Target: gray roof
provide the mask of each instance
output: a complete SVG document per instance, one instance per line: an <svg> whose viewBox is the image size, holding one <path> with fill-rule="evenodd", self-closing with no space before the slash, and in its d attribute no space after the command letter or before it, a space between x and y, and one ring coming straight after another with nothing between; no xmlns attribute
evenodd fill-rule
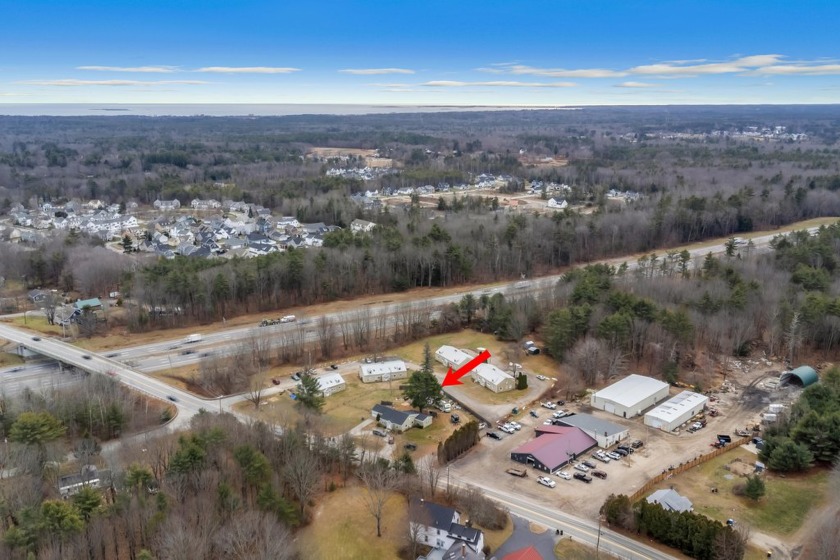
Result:
<svg viewBox="0 0 840 560"><path fill-rule="evenodd" d="M574 415L565 417L558 420L561 424L568 426L578 427L582 430L589 432L607 436L618 434L627 430L627 428L605 420L600 419L588 414L576 414Z"/></svg>
<svg viewBox="0 0 840 560"><path fill-rule="evenodd" d="M426 501L421 498L413 498L410 503L409 513L410 521L422 524L426 526L448 531L453 524L456 513L455 509Z"/></svg>
<svg viewBox="0 0 840 560"><path fill-rule="evenodd" d="M413 415L417 413L415 411L405 412L396 410L388 406L380 404L378 404L373 407L372 411L380 416L382 420L398 425L402 425Z"/></svg>
<svg viewBox="0 0 840 560"><path fill-rule="evenodd" d="M679 512L690 511L693 506L692 502L687 498L682 496L672 489L660 489L648 496L647 502L652 504L657 503L666 510Z"/></svg>

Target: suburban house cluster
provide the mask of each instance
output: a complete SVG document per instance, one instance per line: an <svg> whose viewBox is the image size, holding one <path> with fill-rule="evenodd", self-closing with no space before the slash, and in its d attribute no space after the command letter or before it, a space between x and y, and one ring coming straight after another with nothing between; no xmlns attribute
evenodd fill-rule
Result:
<svg viewBox="0 0 840 560"><path fill-rule="evenodd" d="M177 200L155 200L152 205L157 215L142 222L128 212L138 211L138 205L132 201L123 208L118 204L107 205L96 199L83 204L75 201L59 204L44 202L36 209L26 209L20 204L12 205L10 213L11 227L0 227L0 235L11 242L36 243L43 241L52 231L77 231L98 237L107 242L122 240L127 235L132 242L131 249L171 259L178 255L202 258L253 257L286 250L323 246L323 235L341 228L320 223L302 223L292 216L274 217L269 209L239 201L195 198L185 207ZM355 233L366 233L372 231L376 223L364 220L354 220L350 229ZM191 210L195 215L183 213Z"/></svg>

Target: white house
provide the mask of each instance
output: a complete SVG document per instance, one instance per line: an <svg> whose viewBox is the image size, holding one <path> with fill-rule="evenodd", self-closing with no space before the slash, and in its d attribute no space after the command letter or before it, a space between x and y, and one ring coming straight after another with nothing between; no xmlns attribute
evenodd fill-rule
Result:
<svg viewBox="0 0 840 560"><path fill-rule="evenodd" d="M417 536L418 542L434 549L427 557L444 558L472 558L485 559L482 551L484 544L483 534L480 530L460 524L460 514L454 509L415 497L411 501L409 507L409 534Z"/></svg>
<svg viewBox="0 0 840 560"><path fill-rule="evenodd" d="M462 365L471 359L472 356L461 350L451 346L443 345L435 352L435 358L446 367L451 367L456 368Z"/></svg>
<svg viewBox="0 0 840 560"><path fill-rule="evenodd" d="M684 391L645 414L644 419L644 424L664 431L673 431L680 426L704 410L709 398L704 395L689 391Z"/></svg>
<svg viewBox="0 0 840 560"><path fill-rule="evenodd" d="M171 200L158 200L160 199L154 201L153 205L155 209L162 210L175 210L180 208L180 204L179 200L175 199Z"/></svg>
<svg viewBox="0 0 840 560"><path fill-rule="evenodd" d="M669 384L649 377L632 374L623 379L591 395L591 406L624 418L632 418L641 414L646 409L651 407L668 398L669 394Z"/></svg>
<svg viewBox="0 0 840 560"><path fill-rule="evenodd" d="M475 383L488 389L496 393L513 390L515 387L515 381L513 376L505 372L493 365L488 363L484 363L478 365L471 373L471 377Z"/></svg>
<svg viewBox="0 0 840 560"><path fill-rule="evenodd" d="M568 208L568 202L564 199L558 199L552 198L547 201L547 207L552 209L556 209L560 210Z"/></svg>
<svg viewBox="0 0 840 560"><path fill-rule="evenodd" d="M359 219L356 219L351 222L350 227L352 233L366 233L372 231L376 227L376 223Z"/></svg>
<svg viewBox="0 0 840 560"><path fill-rule="evenodd" d="M407 377L407 368L405 362L401 360L388 360L383 362L361 365L359 376L362 382L367 383L382 381L388 381Z"/></svg>
<svg viewBox="0 0 840 560"><path fill-rule="evenodd" d="M318 383L319 389L325 397L338 392L343 391L346 387L346 382L340 374L336 373L329 373L318 378Z"/></svg>

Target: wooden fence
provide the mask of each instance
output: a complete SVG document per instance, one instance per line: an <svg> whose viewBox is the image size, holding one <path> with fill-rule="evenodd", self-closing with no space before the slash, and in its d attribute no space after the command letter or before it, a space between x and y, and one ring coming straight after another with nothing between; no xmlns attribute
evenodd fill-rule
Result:
<svg viewBox="0 0 840 560"><path fill-rule="evenodd" d="M739 446L751 442L751 437L742 437L723 447L714 450L706 454L700 456L688 462L676 466L671 470L666 470L651 479L639 489L629 497L631 503L634 503L649 492L651 489L661 482L710 460Z"/></svg>

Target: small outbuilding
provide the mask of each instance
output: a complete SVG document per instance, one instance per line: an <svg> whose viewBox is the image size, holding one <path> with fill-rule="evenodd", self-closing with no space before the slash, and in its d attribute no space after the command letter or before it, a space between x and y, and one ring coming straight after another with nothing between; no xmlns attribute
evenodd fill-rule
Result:
<svg viewBox="0 0 840 560"><path fill-rule="evenodd" d="M687 498L682 496L672 489L660 489L648 496L646 501L651 504L657 504L667 511L682 512L689 512L693 510L693 503Z"/></svg>
<svg viewBox="0 0 840 560"><path fill-rule="evenodd" d="M591 406L624 418L632 418L641 414L645 410L668 398L669 394L669 385L665 382L641 375L631 374L623 379L593 394L591 398Z"/></svg>
<svg viewBox="0 0 840 560"><path fill-rule="evenodd" d="M693 417L703 411L709 399L704 395L689 391L684 391L645 414L644 419L644 424L664 431L673 431Z"/></svg>
<svg viewBox="0 0 840 560"><path fill-rule="evenodd" d="M497 393L513 390L515 387L515 381L512 375L503 371L494 365L488 363L484 363L478 365L471 373L472 380L477 384Z"/></svg>
<svg viewBox="0 0 840 560"><path fill-rule="evenodd" d="M344 390L346 389L346 382L340 374L336 373L329 373L318 378L318 384L319 388L325 397Z"/></svg>
<svg viewBox="0 0 840 560"><path fill-rule="evenodd" d="M591 437L595 439L600 447L607 448L629 437L629 429L624 427L588 414L575 414L556 420L555 423L561 425L580 428L584 432Z"/></svg>
<svg viewBox="0 0 840 560"><path fill-rule="evenodd" d="M783 372L780 377L780 386L789 385L787 384L803 387L807 387L819 381L819 377L815 369L809 366L804 365L798 367L791 371Z"/></svg>
<svg viewBox="0 0 840 560"><path fill-rule="evenodd" d="M407 368L405 362L401 360L389 360L381 362L361 365L359 376L361 381L365 383L396 380L397 379L402 379L407 377Z"/></svg>

